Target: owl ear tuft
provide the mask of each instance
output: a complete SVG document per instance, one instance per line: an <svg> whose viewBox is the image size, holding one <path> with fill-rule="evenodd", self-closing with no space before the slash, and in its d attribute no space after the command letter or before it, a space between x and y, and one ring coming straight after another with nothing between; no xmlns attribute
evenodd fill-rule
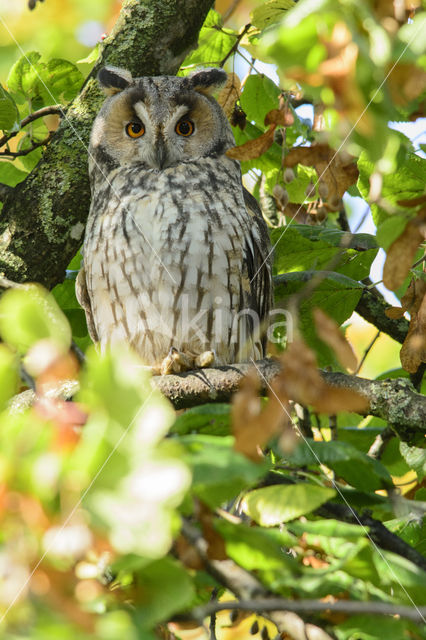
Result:
<svg viewBox="0 0 426 640"><path fill-rule="evenodd" d="M211 94L225 83L227 78L227 74L222 68L209 68L196 71L189 76L188 78L191 88L199 92L206 94Z"/></svg>
<svg viewBox="0 0 426 640"><path fill-rule="evenodd" d="M99 72L97 77L102 89L107 96L110 96L120 92L128 87L132 80L132 74L127 70L110 66L106 67L103 67Z"/></svg>

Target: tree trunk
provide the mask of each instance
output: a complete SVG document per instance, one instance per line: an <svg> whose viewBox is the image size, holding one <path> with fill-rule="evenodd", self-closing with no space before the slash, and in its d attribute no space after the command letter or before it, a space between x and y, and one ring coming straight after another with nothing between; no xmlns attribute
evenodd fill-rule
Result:
<svg viewBox="0 0 426 640"><path fill-rule="evenodd" d="M196 46L199 31L213 0L126 0L112 33L102 42L100 57L84 84L80 93L68 107L60 125L38 164L25 180L6 194L0 222L0 272L13 281L37 281L50 288L63 280L66 267L82 243L90 199L90 192L87 171L87 150L92 123L102 102L103 95L98 87L95 75L105 64L128 68L134 76L151 75L174 75L189 51Z"/></svg>

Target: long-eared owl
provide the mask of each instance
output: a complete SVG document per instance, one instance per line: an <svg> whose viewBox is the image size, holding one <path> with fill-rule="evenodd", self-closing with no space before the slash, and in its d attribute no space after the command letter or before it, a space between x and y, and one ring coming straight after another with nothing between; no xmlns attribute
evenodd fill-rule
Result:
<svg viewBox="0 0 426 640"><path fill-rule="evenodd" d="M99 81L107 97L94 122L89 149L89 169L92 197L84 244L84 265L77 278L77 297L85 310L91 338L104 346L122 341L130 344L146 364L163 373L261 358L264 354L266 324L272 296L269 238L257 202L243 187L239 162L226 156L226 151L235 144L231 128L221 107L211 94L226 81L226 73L218 68L200 70L187 77L132 77L128 70L106 67L99 72Z"/></svg>

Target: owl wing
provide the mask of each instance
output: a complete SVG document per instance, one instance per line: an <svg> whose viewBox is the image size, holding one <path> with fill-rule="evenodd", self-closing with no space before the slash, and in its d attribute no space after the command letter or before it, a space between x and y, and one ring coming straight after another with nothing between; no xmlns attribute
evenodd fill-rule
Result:
<svg viewBox="0 0 426 640"><path fill-rule="evenodd" d="M244 254L245 263L247 267L247 277L249 281L250 308L256 312L262 324L262 332L264 336L262 339L263 347L266 347L266 333L268 316L273 300L272 273L272 254L267 226L264 220L259 206L256 199L243 187L244 201L248 212L253 222L253 226L246 239Z"/></svg>
<svg viewBox="0 0 426 640"><path fill-rule="evenodd" d="M77 300L85 312L89 334L94 343L99 340L96 330L93 317L89 295L87 290L86 277L84 266L82 266L76 278L75 289Z"/></svg>

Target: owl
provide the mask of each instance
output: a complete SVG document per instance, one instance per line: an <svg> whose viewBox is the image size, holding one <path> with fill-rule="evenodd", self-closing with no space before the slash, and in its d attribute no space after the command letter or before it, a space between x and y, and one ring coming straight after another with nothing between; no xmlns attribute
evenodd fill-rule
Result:
<svg viewBox="0 0 426 640"><path fill-rule="evenodd" d="M226 80L226 72L217 68L199 70L186 77L133 77L127 70L107 66L99 72L99 82L107 97L94 122L89 149L89 171L92 196L83 249L84 265L77 276L76 295L85 311L90 335L103 349L109 344L128 343L155 373L164 374L264 357L266 325L272 297L270 247L267 229L256 201L243 186L239 162L226 156L226 151L235 145L231 128L221 107L212 95Z"/></svg>

